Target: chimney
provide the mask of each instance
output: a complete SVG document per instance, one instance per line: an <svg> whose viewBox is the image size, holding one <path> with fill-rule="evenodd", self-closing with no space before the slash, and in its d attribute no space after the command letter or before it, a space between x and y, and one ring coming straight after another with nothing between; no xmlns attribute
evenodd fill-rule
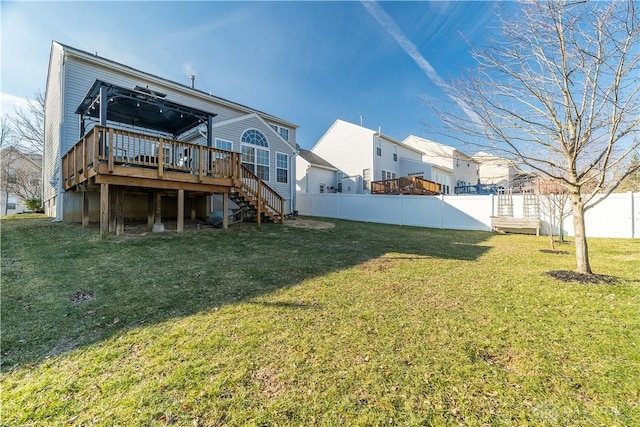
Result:
<svg viewBox="0 0 640 427"><path fill-rule="evenodd" d="M193 74L190 75L191 84L191 88L195 88L195 75Z"/></svg>

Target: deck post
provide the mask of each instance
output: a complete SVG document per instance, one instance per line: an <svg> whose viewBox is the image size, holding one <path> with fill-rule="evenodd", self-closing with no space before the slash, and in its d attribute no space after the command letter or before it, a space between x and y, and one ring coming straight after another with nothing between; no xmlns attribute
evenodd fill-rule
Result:
<svg viewBox="0 0 640 427"><path fill-rule="evenodd" d="M155 215L154 218L154 223L152 228L152 232L165 232L164 226L161 219L161 195L160 191L155 193L154 208Z"/></svg>
<svg viewBox="0 0 640 427"><path fill-rule="evenodd" d="M180 189L176 191L178 196L177 199L177 232L181 234L184 230L184 201L185 203L184 190Z"/></svg>
<svg viewBox="0 0 640 427"><path fill-rule="evenodd" d="M108 225L109 221L109 184L101 184L100 199L100 235L102 239L107 239L109 231Z"/></svg>
<svg viewBox="0 0 640 427"><path fill-rule="evenodd" d="M223 217L222 221L223 229L228 229L229 223L228 213L229 205L229 195L227 192L223 193Z"/></svg>
<svg viewBox="0 0 640 427"><path fill-rule="evenodd" d="M89 225L89 201L88 192L86 191L82 191L82 228L87 228Z"/></svg>
<svg viewBox="0 0 640 427"><path fill-rule="evenodd" d="M116 195L116 185L111 185L109 189L110 193L109 198L109 222L108 220L109 228L109 233L115 233L116 229L116 211L115 202L117 198Z"/></svg>
<svg viewBox="0 0 640 427"><path fill-rule="evenodd" d="M115 229L116 235L124 234L124 200L123 202L124 195L123 189L120 185L115 188Z"/></svg>
<svg viewBox="0 0 640 427"><path fill-rule="evenodd" d="M154 222L154 193L150 192L148 192L147 209L147 225L150 230L153 226Z"/></svg>

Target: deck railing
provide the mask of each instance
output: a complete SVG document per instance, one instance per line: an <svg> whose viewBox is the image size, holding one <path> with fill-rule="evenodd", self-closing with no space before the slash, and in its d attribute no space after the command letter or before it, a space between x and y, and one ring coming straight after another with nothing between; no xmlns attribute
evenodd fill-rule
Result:
<svg viewBox="0 0 640 427"><path fill-rule="evenodd" d="M264 213L272 217L278 216L280 221L284 219L282 214L284 211L284 199L274 190L261 180L252 172L244 166L241 169L242 192L252 200L256 206L260 206ZM264 211L266 209L269 211Z"/></svg>
<svg viewBox="0 0 640 427"><path fill-rule="evenodd" d="M240 182L243 191L274 213L282 217L284 210L284 199L250 171L241 165L240 153L123 130L96 125L71 148L62 158L61 169L63 187L66 191L99 173L113 174L117 167L156 169L157 173L153 176L160 179L168 172L178 172L199 176L199 182L206 181L206 177L219 178L228 178L230 188ZM119 173L126 173L124 169L119 169Z"/></svg>
<svg viewBox="0 0 640 427"><path fill-rule="evenodd" d="M434 182L417 177L410 176L371 182L371 194L415 194L436 195L440 193L440 185Z"/></svg>

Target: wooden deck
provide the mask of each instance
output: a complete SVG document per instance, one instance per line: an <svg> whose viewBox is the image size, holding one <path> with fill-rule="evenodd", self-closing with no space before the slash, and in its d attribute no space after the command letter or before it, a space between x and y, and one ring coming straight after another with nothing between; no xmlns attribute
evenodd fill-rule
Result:
<svg viewBox="0 0 640 427"><path fill-rule="evenodd" d="M206 195L223 194L225 203L229 195L235 201L241 202L254 212L258 224L263 217L279 222L284 222L284 199L242 164L239 153L102 126L96 126L63 156L61 165L62 185L65 191L100 191L100 217L102 236L106 235L104 221L109 222L109 211L122 211L121 207L112 208L111 203L118 203L119 197L109 200L110 187L143 190L150 194L159 194L163 191L175 191L178 197L178 232L180 227L185 191Z"/></svg>
<svg viewBox="0 0 640 427"><path fill-rule="evenodd" d="M436 195L440 194L440 187L437 183L417 177L403 177L399 178L371 182L371 194L395 194L418 195Z"/></svg>

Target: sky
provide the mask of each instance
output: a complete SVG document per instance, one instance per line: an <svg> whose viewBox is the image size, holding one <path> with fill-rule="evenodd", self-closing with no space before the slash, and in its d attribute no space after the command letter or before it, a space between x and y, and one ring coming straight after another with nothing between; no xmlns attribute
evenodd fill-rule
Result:
<svg viewBox="0 0 640 427"><path fill-rule="evenodd" d="M442 89L448 80L475 66L469 49L479 46L493 30L496 3L432 1L420 2L361 2L357 1L305 2L226 2L210 1L188 2L9 2L2 0L0 4L1 20L1 114L10 113L39 91L45 92L50 48L53 40L183 84L190 84L189 75L196 74L196 88L268 113L298 125L297 141L302 148L311 149L337 118L362 125L399 140L412 134L456 145L435 134L437 120L424 98L435 100L448 96Z"/></svg>

